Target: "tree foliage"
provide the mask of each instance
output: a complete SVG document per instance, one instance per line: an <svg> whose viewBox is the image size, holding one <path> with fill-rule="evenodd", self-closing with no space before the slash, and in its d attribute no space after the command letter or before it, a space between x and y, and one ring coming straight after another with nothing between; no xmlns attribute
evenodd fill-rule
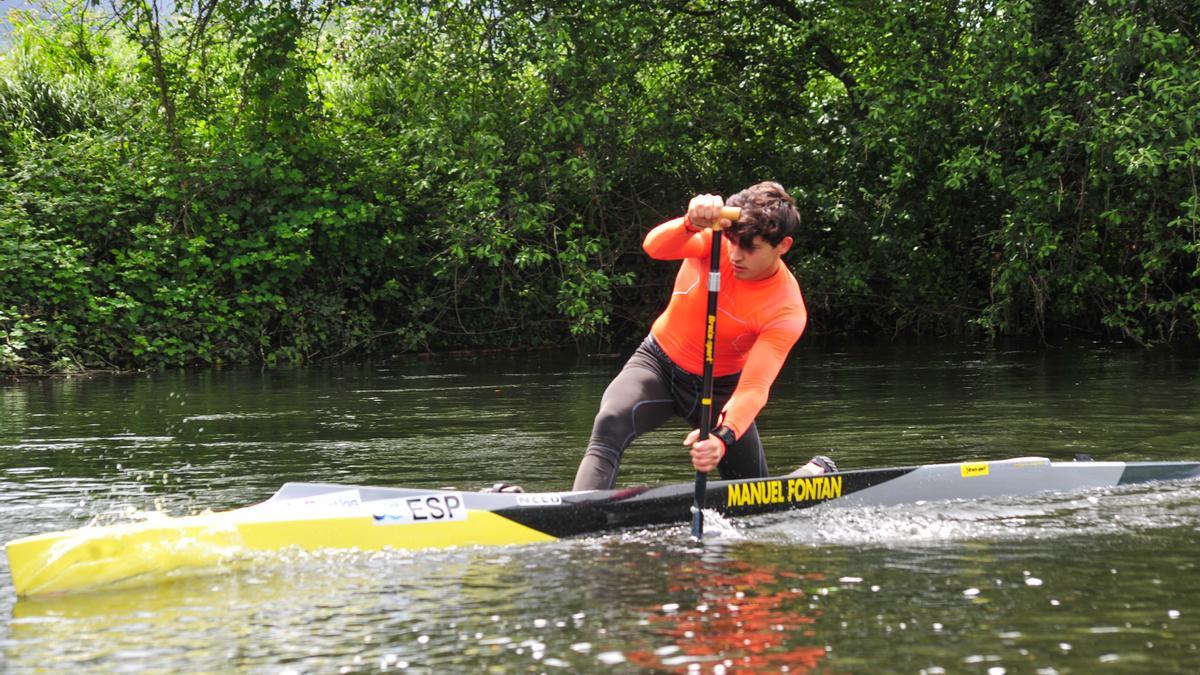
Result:
<svg viewBox="0 0 1200 675"><path fill-rule="evenodd" d="M1048 336L1073 330L1149 343L1200 337L1200 140L1200 9L1182 0L860 2L754 0L617 2L302 0L284 3L205 0L177 3L169 17L152 0L64 1L48 14L15 13L0 78L0 372L292 360L432 349L623 343L645 329L673 269L643 259L638 246L645 229L680 212L695 191L729 193L765 177L781 181L796 194L806 228L789 259L807 294L814 331Z"/></svg>

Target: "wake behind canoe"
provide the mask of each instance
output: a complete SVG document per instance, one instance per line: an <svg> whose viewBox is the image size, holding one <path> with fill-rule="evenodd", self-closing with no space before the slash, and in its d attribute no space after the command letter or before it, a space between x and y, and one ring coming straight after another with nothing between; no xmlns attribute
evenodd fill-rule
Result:
<svg viewBox="0 0 1200 675"><path fill-rule="evenodd" d="M287 549L415 549L535 543L602 531L688 521L694 494L692 483L600 491L532 493L486 493L305 483L288 483L266 502L236 510L36 535L11 542L6 546L16 592L21 596L82 590L148 581L178 569L211 567L245 552ZM1200 462L1056 462L1034 457L990 462L974 462L845 471L810 477L789 476L708 483L707 507L733 517L806 508L822 504L881 506L927 501L1020 496L1052 491L1068 491L1154 481L1200 478Z"/></svg>

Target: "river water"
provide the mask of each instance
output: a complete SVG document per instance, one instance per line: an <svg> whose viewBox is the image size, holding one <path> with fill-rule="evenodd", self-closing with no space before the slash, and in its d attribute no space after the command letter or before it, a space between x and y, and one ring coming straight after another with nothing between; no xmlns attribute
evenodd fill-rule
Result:
<svg viewBox="0 0 1200 675"><path fill-rule="evenodd" d="M706 541L696 545L683 525L523 546L419 552L293 551L254 557L206 575L174 577L137 589L18 600L0 559L0 671L336 673L341 672L605 672L1192 673L1200 670L1200 484L1176 483L983 502L925 503L902 508L820 509L727 522L709 518ZM178 515L263 501L287 480L478 489L504 479L537 491L568 488L602 390L622 362L619 357L529 352L507 355L412 357L378 364L265 370L233 369L31 380L0 387L0 539L165 513ZM1087 345L1030 349L955 344L827 345L805 340L782 373L759 421L774 473L785 473L819 451L852 468L1041 455L1065 461L1082 452L1104 459L1200 459L1200 357L1176 352L1127 350ZM623 485L691 481L678 424L642 438L627 454L619 482Z"/></svg>

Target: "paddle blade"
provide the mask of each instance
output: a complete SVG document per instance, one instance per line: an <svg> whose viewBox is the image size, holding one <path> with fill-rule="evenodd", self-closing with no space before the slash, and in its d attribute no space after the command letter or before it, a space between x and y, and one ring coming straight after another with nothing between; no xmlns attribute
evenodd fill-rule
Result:
<svg viewBox="0 0 1200 675"><path fill-rule="evenodd" d="M697 539L701 539L703 535L703 511L705 500L707 477L707 473L696 471L694 503L692 509L693 514L692 527L692 536Z"/></svg>

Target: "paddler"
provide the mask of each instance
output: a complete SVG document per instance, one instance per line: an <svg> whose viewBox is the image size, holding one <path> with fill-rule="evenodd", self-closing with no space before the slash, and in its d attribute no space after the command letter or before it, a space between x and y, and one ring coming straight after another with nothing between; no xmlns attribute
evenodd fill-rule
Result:
<svg viewBox="0 0 1200 675"><path fill-rule="evenodd" d="M642 247L652 259L681 261L667 309L654 321L649 334L605 390L585 455L578 468L573 490L609 489L614 486L623 452L637 436L654 430L673 417L681 417L694 427L684 440L696 470L706 473L716 468L724 479L767 477L767 463L754 419L766 403L770 387L806 325L806 310L799 284L782 259L792 247L801 221L793 199L778 182L762 182L724 199L720 195L702 194L691 198L686 215L667 221L648 232ZM710 248L715 225L720 225L723 241L713 369L713 428L707 440L699 440ZM741 208L737 222L720 218L724 205Z"/></svg>

